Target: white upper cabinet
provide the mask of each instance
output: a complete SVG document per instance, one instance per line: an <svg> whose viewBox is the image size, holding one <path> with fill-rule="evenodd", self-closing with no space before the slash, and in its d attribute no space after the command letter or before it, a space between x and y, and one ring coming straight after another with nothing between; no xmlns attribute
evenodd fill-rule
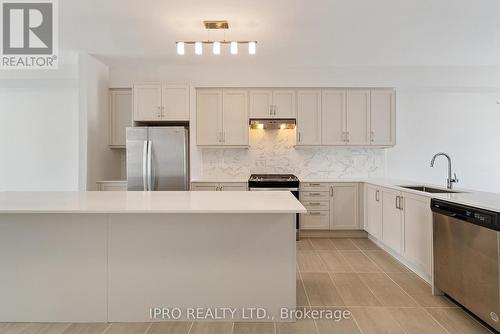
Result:
<svg viewBox="0 0 500 334"><path fill-rule="evenodd" d="M297 93L298 105L297 112L297 145L321 145L321 90L299 90Z"/></svg>
<svg viewBox="0 0 500 334"><path fill-rule="evenodd" d="M296 91L288 89L274 89L273 92L273 118L296 118Z"/></svg>
<svg viewBox="0 0 500 334"><path fill-rule="evenodd" d="M393 89L375 89L371 91L371 115L370 120L371 126L370 139L372 145L388 146L395 145L395 131L396 127L395 122L395 93Z"/></svg>
<svg viewBox="0 0 500 334"><path fill-rule="evenodd" d="M221 89L205 89L201 90L197 90L197 145L222 145L222 119L223 97Z"/></svg>
<svg viewBox="0 0 500 334"><path fill-rule="evenodd" d="M204 146L248 146L248 131L249 127L248 120L248 94L246 90L234 89L197 89L197 145Z"/></svg>
<svg viewBox="0 0 500 334"><path fill-rule="evenodd" d="M371 99L370 90L358 89L349 89L347 93L347 145L370 145L370 97Z"/></svg>
<svg viewBox="0 0 500 334"><path fill-rule="evenodd" d="M135 84L133 87L133 111L134 121L184 121L189 120L189 86L185 85L155 82L153 83Z"/></svg>
<svg viewBox="0 0 500 334"><path fill-rule="evenodd" d="M110 125L109 130L109 145L112 147L123 148L126 144L126 127L132 127L132 93L131 89L111 89L109 93L109 121Z"/></svg>
<svg viewBox="0 0 500 334"><path fill-rule="evenodd" d="M135 84L133 87L133 117L134 121L160 121L162 118L162 85L159 83Z"/></svg>
<svg viewBox="0 0 500 334"><path fill-rule="evenodd" d="M295 90L289 89L255 89L249 91L250 99L250 118L296 118L296 95Z"/></svg>
<svg viewBox="0 0 500 334"><path fill-rule="evenodd" d="M322 132L321 130L322 137L322 145L345 145L347 137L346 138L347 116L346 99L347 91L344 89L322 89Z"/></svg>
<svg viewBox="0 0 500 334"><path fill-rule="evenodd" d="M257 89L255 90L250 90L249 94L250 102L250 118L272 118L273 116L272 104L273 104L273 90Z"/></svg>
<svg viewBox="0 0 500 334"><path fill-rule="evenodd" d="M162 87L163 115L162 120L173 121L189 121L189 85L164 83Z"/></svg>
<svg viewBox="0 0 500 334"><path fill-rule="evenodd" d="M223 92L223 144L233 146L247 146L249 143L248 105L248 93L246 90L232 89L224 89Z"/></svg>

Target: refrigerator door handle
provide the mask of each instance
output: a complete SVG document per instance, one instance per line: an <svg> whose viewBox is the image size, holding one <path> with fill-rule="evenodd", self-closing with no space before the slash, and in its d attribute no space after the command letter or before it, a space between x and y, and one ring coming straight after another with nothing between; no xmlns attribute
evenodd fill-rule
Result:
<svg viewBox="0 0 500 334"><path fill-rule="evenodd" d="M152 141L148 141L147 156L147 183L148 191L152 191L152 157L151 153L152 147Z"/></svg>
<svg viewBox="0 0 500 334"><path fill-rule="evenodd" d="M147 157L148 145L148 141L144 141L143 146L143 186L143 190L145 191L149 190L147 188Z"/></svg>

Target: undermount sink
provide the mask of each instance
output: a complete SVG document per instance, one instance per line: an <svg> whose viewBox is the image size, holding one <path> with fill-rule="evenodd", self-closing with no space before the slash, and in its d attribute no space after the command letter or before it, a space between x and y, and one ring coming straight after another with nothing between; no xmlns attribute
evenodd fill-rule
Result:
<svg viewBox="0 0 500 334"><path fill-rule="evenodd" d="M454 190L435 188L426 186L422 186L418 185L416 186L400 186L403 188L430 193L460 193L457 191L452 191Z"/></svg>

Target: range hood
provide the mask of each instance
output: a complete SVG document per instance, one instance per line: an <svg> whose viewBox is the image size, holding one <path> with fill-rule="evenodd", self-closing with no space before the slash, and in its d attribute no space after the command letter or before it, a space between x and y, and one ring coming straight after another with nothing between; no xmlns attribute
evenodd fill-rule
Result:
<svg viewBox="0 0 500 334"><path fill-rule="evenodd" d="M251 129L295 129L296 125L296 120L294 119L250 119L249 123Z"/></svg>

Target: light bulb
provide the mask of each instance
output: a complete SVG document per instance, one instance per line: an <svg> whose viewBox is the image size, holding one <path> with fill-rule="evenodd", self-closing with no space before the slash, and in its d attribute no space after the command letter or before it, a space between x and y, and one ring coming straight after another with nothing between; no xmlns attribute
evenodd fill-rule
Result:
<svg viewBox="0 0 500 334"><path fill-rule="evenodd" d="M202 43L200 42L195 42L195 54L200 55L202 55L203 50L202 47Z"/></svg>
<svg viewBox="0 0 500 334"><path fill-rule="evenodd" d="M248 53L252 55L256 53L256 42L254 41L252 41L248 43Z"/></svg>
<svg viewBox="0 0 500 334"><path fill-rule="evenodd" d="M184 42L177 42L177 54L180 55L184 55L185 53L185 47Z"/></svg>
<svg viewBox="0 0 500 334"><path fill-rule="evenodd" d="M213 54L218 55L221 53L221 46L220 42L216 41L213 44Z"/></svg>
<svg viewBox="0 0 500 334"><path fill-rule="evenodd" d="M230 53L234 55L238 53L238 43L234 41L230 43Z"/></svg>

